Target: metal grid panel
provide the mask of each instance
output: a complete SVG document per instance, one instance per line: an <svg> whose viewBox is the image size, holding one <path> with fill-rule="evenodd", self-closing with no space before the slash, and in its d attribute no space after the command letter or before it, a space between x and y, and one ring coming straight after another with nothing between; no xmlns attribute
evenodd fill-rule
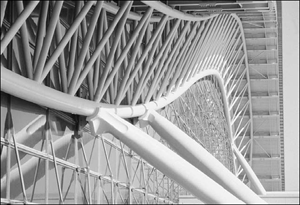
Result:
<svg viewBox="0 0 300 205"><path fill-rule="evenodd" d="M33 121L27 118L27 125L15 135L19 152L19 157L24 173L25 190L28 201L36 203L58 203L62 198L65 203L160 203L178 202L178 194L179 188L177 184L141 158L125 145L119 142L114 136L107 134L95 138L90 133L88 125L82 124L80 130L74 132L77 123L71 120L64 114L53 110L49 111L44 110L43 114L39 115L33 113L40 110L39 106L31 104L35 109L21 115L14 109L7 112L12 114L12 122L17 125L16 116L23 118L34 114L35 118ZM5 196L7 191L5 179L7 166L10 166L11 174L10 186L15 188L11 190L10 197L19 200L23 199L22 187L18 175L18 161L15 160L15 146L7 137L7 131L5 131L5 135L1 137L1 144L4 145L1 156L3 165L1 168L2 183L1 190L1 196ZM55 155L49 150L49 154L39 151L44 149L49 146L55 150ZM159 140L160 138L155 132L151 132L144 130ZM50 138L44 142L43 138L47 133ZM28 137L34 137L33 140L21 141ZM13 103L18 103L19 99L14 98ZM50 122L50 131L46 128ZM11 159L10 164L7 164L7 159ZM10 157L6 156L7 150L10 154ZM59 179L59 184L56 180L48 180L51 179ZM63 121L61 115L66 118ZM8 129L6 124L4 131ZM45 166L49 167L45 171ZM48 115L49 122L46 120ZM61 187L57 188L58 183ZM14 130L14 126L10 129Z"/></svg>

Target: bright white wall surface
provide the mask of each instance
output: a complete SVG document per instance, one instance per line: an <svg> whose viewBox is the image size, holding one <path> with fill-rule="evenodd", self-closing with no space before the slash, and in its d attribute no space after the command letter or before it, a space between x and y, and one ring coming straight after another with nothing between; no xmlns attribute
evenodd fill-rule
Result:
<svg viewBox="0 0 300 205"><path fill-rule="evenodd" d="M299 204L299 192L266 192L268 193L264 196L261 196L261 198L265 200L268 204Z"/></svg>
<svg viewBox="0 0 300 205"><path fill-rule="evenodd" d="M284 126L284 139L285 147L284 145L285 155L285 191L299 191L299 1L282 1L282 33L283 41L282 45L283 53L283 80Z"/></svg>
<svg viewBox="0 0 300 205"><path fill-rule="evenodd" d="M188 196L180 196L179 200L179 204L204 204L203 202L196 198L192 196L186 195Z"/></svg>

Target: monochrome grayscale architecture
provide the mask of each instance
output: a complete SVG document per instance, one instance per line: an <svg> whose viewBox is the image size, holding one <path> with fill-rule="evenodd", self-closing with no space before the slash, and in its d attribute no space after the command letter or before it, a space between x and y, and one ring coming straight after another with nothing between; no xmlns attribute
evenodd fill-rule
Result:
<svg viewBox="0 0 300 205"><path fill-rule="evenodd" d="M281 2L271 1L225 1L1 1L1 203L131 203L136 204L145 203L268 203L275 199L281 203L290 203L298 196L285 191L282 53L282 25Z"/></svg>

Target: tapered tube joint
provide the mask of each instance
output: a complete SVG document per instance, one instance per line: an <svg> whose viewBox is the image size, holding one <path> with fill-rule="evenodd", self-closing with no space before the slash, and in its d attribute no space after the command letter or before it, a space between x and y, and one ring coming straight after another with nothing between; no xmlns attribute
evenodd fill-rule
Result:
<svg viewBox="0 0 300 205"><path fill-rule="evenodd" d="M105 109L98 108L94 115L87 118L90 124L93 134L98 135L106 132L112 134L127 146L131 148L136 153L166 175L171 178L195 196L205 203L244 203L217 183L177 154L161 143L133 125L114 114L104 110Z"/></svg>

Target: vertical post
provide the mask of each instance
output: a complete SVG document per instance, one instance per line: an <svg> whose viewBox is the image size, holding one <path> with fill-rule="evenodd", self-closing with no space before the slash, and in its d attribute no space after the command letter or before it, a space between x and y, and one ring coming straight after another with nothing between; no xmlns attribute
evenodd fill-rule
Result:
<svg viewBox="0 0 300 205"><path fill-rule="evenodd" d="M132 187L131 186L127 187L129 188L129 193L128 200L129 198L128 203L131 204L132 204L133 200L132 202L132 193L133 195L132 191Z"/></svg>
<svg viewBox="0 0 300 205"><path fill-rule="evenodd" d="M48 190L49 186L49 160L47 159L45 159L45 203L48 204L49 200L49 188ZM49 141L47 132L46 123L44 126L43 132L45 144L45 151L48 156L49 153ZM48 109L46 115L47 120L48 119L49 111Z"/></svg>
<svg viewBox="0 0 300 205"><path fill-rule="evenodd" d="M7 146L6 152L7 150L6 165L6 197L9 201L10 199L10 178L11 158L11 150L10 146ZM9 96L7 100L7 114L5 122L6 136L7 141L9 144L11 140L11 136L10 131L12 126L10 121L12 120L11 117L11 96ZM13 40L8 46L7 52L8 64L8 68L12 70L13 48ZM10 7L9 7L11 15L9 20L13 26L13 17L14 11L12 3L14 2L10 2ZM1 152L2 154L2 150L1 148ZM2 40L1 43L2 45Z"/></svg>
<svg viewBox="0 0 300 205"><path fill-rule="evenodd" d="M159 202L159 198L158 187L159 187L158 180L158 171L159 170L155 169L155 173L153 174L155 174L154 178L155 176L154 183L154 190L153 190L156 197L156 201L157 205Z"/></svg>
<svg viewBox="0 0 300 205"><path fill-rule="evenodd" d="M82 136L80 139L80 143L83 154L85 165L85 184L86 186L86 182L87 180L88 188L88 203L92 203L91 191L90 176L90 168L89 164L90 165L87 159L87 156L85 152L84 146L82 140Z"/></svg>
<svg viewBox="0 0 300 205"><path fill-rule="evenodd" d="M78 152L78 142L77 137L76 135L75 137L75 133L72 137L74 141L75 156L74 159L75 164L78 166L76 169L74 175L75 173L75 177L74 194L74 203L77 204L78 204L78 176L80 167L79 167ZM76 133L77 136L79 134L77 133Z"/></svg>
<svg viewBox="0 0 300 205"><path fill-rule="evenodd" d="M111 174L111 202L113 205L115 200L114 199L114 185L113 178L113 174Z"/></svg>
<svg viewBox="0 0 300 205"><path fill-rule="evenodd" d="M144 127L148 123L152 126L154 130L172 146L176 152L212 179L214 180L235 196L247 203L266 203L243 183L220 162L207 151L203 147L168 120L160 115L156 112L152 110L148 110L146 114L140 118L140 122Z"/></svg>
<svg viewBox="0 0 300 205"><path fill-rule="evenodd" d="M58 170L57 162L56 161L55 150L54 146L51 132L49 123L48 119L49 121L49 115L48 113L46 124L46 128L47 138L50 138L50 146L53 157L53 161L55 170L57 186L58 186L58 191L60 200L59 203L63 203L63 198L61 186L60 181Z"/></svg>
<svg viewBox="0 0 300 205"><path fill-rule="evenodd" d="M169 202L170 200L170 178L168 178L167 181L167 196Z"/></svg>
<svg viewBox="0 0 300 205"><path fill-rule="evenodd" d="M131 156L132 151L130 149L129 154L128 158L129 157L128 169L129 167L128 171L129 171L128 175L129 173L128 185L129 189L128 191L128 195L129 203L132 204L132 199L131 201L132 196L130 195L132 195L131 191L131 187L132 171L132 154Z"/></svg>
<svg viewBox="0 0 300 205"><path fill-rule="evenodd" d="M33 179L34 183L33 185L32 192L30 202L32 202L34 198L36 184L38 180L37 178L38 174L38 171L40 166L41 158L39 158L38 161L38 163L36 167L34 177L34 181ZM43 151L44 143L46 141L42 140L41 151L41 152Z"/></svg>
<svg viewBox="0 0 300 205"><path fill-rule="evenodd" d="M144 195L143 200L143 204L147 204L147 184L145 174L145 168L143 160L141 158L141 169L140 167L141 171L141 178L143 178L144 193L142 194ZM132 150L131 151L132 153Z"/></svg>
<svg viewBox="0 0 300 205"><path fill-rule="evenodd" d="M21 163L20 160L18 148L16 140L14 135L14 131L12 121L11 122L11 127L10 134L13 140L14 147L16 159L17 161L18 170L20 178L20 181L22 189L24 203L27 203L27 198L26 193L24 180L23 176ZM11 113L9 113L7 114L11 115ZM11 116L10 115L10 120L11 120Z"/></svg>
<svg viewBox="0 0 300 205"><path fill-rule="evenodd" d="M10 200L10 175L11 169L10 171L11 165L11 150L10 146L7 146L6 152L7 150L6 165L6 196L7 200ZM5 127L7 130L6 136L7 135L6 139L9 144L11 140L10 127L10 122L9 124L10 119L7 119L10 117L11 105L11 97L9 96L8 100L8 104L6 120L5 125L6 123Z"/></svg>
<svg viewBox="0 0 300 205"><path fill-rule="evenodd" d="M100 147L101 149L101 143L100 136L98 135L96 136L98 143L98 148L97 146L98 150L97 148L98 152L98 155L99 157L97 161L98 167L97 167L99 175L101 173L101 158L100 156L102 155L101 151ZM102 194L101 189L102 191L101 184L101 180L100 175L99 178L97 180L98 193L97 200L97 204L101 204L101 196Z"/></svg>

